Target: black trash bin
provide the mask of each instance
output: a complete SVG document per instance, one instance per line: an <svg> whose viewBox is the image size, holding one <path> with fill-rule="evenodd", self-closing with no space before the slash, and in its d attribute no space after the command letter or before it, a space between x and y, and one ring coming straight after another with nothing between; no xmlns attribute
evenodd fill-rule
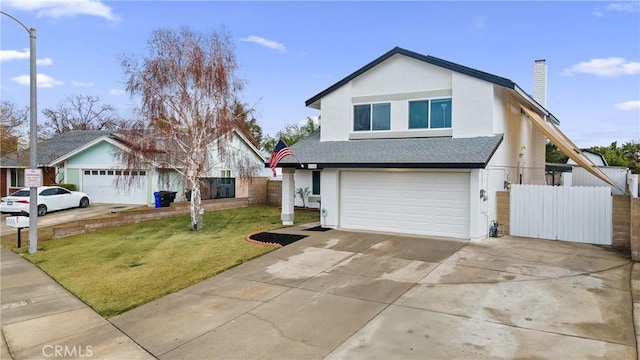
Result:
<svg viewBox="0 0 640 360"><path fill-rule="evenodd" d="M160 207L169 207L170 205L175 199L177 192L167 191L159 191L160 203Z"/></svg>

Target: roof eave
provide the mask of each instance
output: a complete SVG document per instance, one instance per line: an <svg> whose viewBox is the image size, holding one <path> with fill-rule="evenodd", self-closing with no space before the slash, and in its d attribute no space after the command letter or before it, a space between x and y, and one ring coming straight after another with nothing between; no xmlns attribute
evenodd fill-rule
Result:
<svg viewBox="0 0 640 360"><path fill-rule="evenodd" d="M518 95L528 102L533 106L556 125L560 125L560 121L543 106L534 99L527 93L516 84L515 85L513 89Z"/></svg>
<svg viewBox="0 0 640 360"><path fill-rule="evenodd" d="M341 80L322 91L305 102L305 106L320 110L320 99L330 93L337 89L396 54L400 54L432 65L448 69L459 73L486 81L505 87L513 89L516 85L514 82L506 78L501 77L465 66L444 60L433 56L420 54L415 52L398 47L395 47L389 51L357 70Z"/></svg>

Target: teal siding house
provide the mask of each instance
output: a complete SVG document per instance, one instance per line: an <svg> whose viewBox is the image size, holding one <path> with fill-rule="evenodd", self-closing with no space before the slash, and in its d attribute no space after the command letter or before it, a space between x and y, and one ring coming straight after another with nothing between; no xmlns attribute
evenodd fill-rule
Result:
<svg viewBox="0 0 640 360"><path fill-rule="evenodd" d="M115 154L127 148L114 136L112 131L74 130L57 136L38 144L38 165L49 173L53 183L75 184L78 190L88 193L94 203L135 204L154 206L155 201L153 193L157 191L172 191L177 193L175 201L186 200L188 190L179 175L174 170L152 167L137 169L128 169L119 164ZM28 157L16 155L2 158L3 195L25 184L19 175L27 166L17 159ZM229 145L232 151L239 151L254 161L259 172L256 176L263 177L269 176L269 170L264 168L265 158L260 152L241 132L234 130L232 140ZM237 175L232 169L216 159L216 151L209 154L213 164L204 180L217 179L234 179ZM248 193L248 181L227 181L235 184L235 197L246 197ZM126 176L134 181L123 181Z"/></svg>

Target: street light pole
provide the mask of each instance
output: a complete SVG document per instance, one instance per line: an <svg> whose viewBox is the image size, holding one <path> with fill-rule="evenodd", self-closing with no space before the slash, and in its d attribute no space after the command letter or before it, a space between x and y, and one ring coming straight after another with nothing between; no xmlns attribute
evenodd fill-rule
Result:
<svg viewBox="0 0 640 360"><path fill-rule="evenodd" d="M15 21L19 24L29 33L30 41L30 138L29 142L30 156L30 161L29 165L30 169L38 169L37 158L37 83L36 60L36 28L29 28L13 16L0 10L0 13L7 16ZM30 187L29 214L29 253L37 253L37 187Z"/></svg>

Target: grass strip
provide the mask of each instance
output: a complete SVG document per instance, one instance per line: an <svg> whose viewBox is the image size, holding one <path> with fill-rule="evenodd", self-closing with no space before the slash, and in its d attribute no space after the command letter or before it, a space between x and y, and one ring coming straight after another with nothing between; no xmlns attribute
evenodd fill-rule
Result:
<svg viewBox="0 0 640 360"><path fill-rule="evenodd" d="M189 231L190 216L180 216L161 219L54 240L41 242L38 253L29 254L22 250L24 257L35 264L104 317L111 317L163 296L179 290L273 250L275 248L246 242L245 237L251 232L281 228L279 208L271 206L252 206L243 208L210 212L205 213L202 231ZM296 212L296 224L318 221L318 213L309 211Z"/></svg>

